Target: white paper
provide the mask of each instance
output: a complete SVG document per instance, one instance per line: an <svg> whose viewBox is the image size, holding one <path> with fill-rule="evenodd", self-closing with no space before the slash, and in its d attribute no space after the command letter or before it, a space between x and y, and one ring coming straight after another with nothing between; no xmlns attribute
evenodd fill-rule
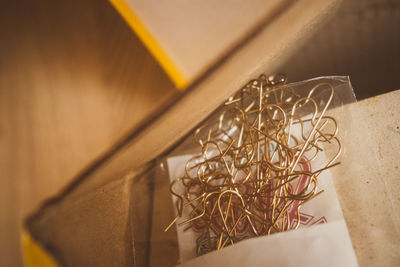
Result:
<svg viewBox="0 0 400 267"><path fill-rule="evenodd" d="M349 267L358 266L357 262L348 233L345 222L341 219L336 221L282 233L278 233L268 236L254 238L242 241L238 243L218 251L214 251L202 256L198 257L177 266L180 267L201 267L205 266L210 267L228 266L232 267L239 266L274 266L299 267L297 266L339 267L344 266Z"/></svg>

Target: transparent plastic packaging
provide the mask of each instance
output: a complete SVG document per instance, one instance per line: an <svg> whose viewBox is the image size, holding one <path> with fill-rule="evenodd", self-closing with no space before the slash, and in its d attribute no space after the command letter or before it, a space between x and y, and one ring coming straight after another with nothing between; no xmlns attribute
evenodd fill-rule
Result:
<svg viewBox="0 0 400 267"><path fill-rule="evenodd" d="M150 254L149 261L150 266L159 266L164 263L196 266L229 264L233 266L280 264L287 266L306 264L310 266L353 266L357 263L334 187L332 174L329 169L338 165L343 151L340 140L351 128L351 114L346 114L345 105L356 100L348 77L323 77L286 85L284 78L278 76L271 79L264 77L251 81L234 96L229 99L174 149L160 160L154 183L154 196L152 222L152 237L149 241ZM326 238L322 245L315 241Z"/></svg>

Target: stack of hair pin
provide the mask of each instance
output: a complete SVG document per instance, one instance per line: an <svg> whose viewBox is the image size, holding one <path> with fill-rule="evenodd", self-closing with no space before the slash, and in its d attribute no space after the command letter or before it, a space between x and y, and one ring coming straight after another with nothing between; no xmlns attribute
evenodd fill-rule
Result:
<svg viewBox="0 0 400 267"><path fill-rule="evenodd" d="M335 118L325 115L334 94L334 88L328 83L321 83L309 88L308 93L302 96L297 93L295 88L287 86L285 75L266 76L262 74L258 79L252 80L224 103L212 120L197 128L194 133L194 140L198 143L200 152L186 163L184 174L171 182L170 191L175 198L176 216L165 230L169 229L175 224L186 231L191 230L199 236L197 250L197 255L226 247L244 239L297 229L300 222L300 210L305 203L313 200L324 191L318 190L318 179L321 173L340 163L335 163L341 151L341 144L337 137L338 127ZM325 145L334 146L336 153L326 160L326 164L320 169L312 170L311 163L323 154ZM322 90L330 92L324 101L316 97Z"/></svg>

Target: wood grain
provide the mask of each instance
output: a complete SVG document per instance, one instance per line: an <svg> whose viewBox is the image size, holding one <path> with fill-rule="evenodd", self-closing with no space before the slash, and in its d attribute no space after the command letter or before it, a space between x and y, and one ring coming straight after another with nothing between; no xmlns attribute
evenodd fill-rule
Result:
<svg viewBox="0 0 400 267"><path fill-rule="evenodd" d="M166 103L177 94L169 80L147 51L116 12L107 1L86 0L77 2L40 0L42 1L11 1L3 5L0 14L0 188L0 266L22 266L19 239L19 234L22 218L35 209L42 200L56 193L72 179L79 171L105 151L118 139L144 120L144 118Z"/></svg>

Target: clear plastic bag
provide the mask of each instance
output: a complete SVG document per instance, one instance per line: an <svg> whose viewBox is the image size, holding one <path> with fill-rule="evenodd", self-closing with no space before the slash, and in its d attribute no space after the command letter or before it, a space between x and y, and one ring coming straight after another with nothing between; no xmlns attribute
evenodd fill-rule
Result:
<svg viewBox="0 0 400 267"><path fill-rule="evenodd" d="M226 102L174 149L159 161L154 182L152 229L149 247L149 266L179 264L186 266L216 266L228 262L235 267L250 264L284 264L288 266L303 264L318 266L358 265L357 263L338 200L329 168L336 166L339 160L344 158L340 141L351 128L351 115L346 113L346 104L356 100L348 77L323 77L286 85L280 76L271 81L263 77L252 81ZM276 200L273 206L266 191L281 182L276 176L282 173L279 168L286 169L285 191L293 197L289 200ZM285 154L285 144L296 152L300 157L291 154L291 163L276 159ZM257 191L264 190L263 195L249 204L240 197L247 189L246 198ZM286 144L275 139L281 133L286 133ZM260 85L265 82L260 104L253 100L260 100ZM270 222L259 222L256 216L269 218ZM260 137L263 131L273 131L272 135ZM256 201L263 202L264 208L256 207ZM317 183L312 182L312 173L317 176ZM267 128L275 122L283 124ZM270 215L272 206L276 214ZM264 179L264 186L257 181ZM315 241L326 238L323 243ZM312 192L314 196L304 198ZM243 121L247 121L247 125L243 127ZM269 159L261 163L263 157ZM266 161L268 166L261 167ZM226 181L227 175L231 181ZM270 178L259 177L265 175Z"/></svg>

